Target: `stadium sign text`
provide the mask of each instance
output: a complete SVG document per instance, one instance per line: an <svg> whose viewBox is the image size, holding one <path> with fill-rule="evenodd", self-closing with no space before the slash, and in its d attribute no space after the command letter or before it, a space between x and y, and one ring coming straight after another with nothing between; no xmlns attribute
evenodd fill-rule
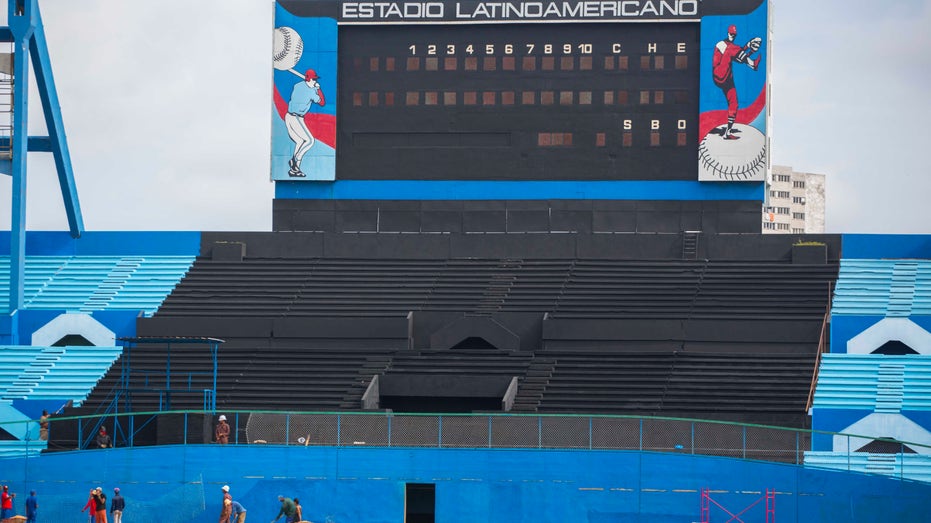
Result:
<svg viewBox="0 0 931 523"><path fill-rule="evenodd" d="M596 20L625 20L647 19L652 20L698 18L700 0L618 0L612 1L528 1L493 2L345 2L341 4L341 21L410 22L425 21L430 22L455 20L471 21Z"/></svg>

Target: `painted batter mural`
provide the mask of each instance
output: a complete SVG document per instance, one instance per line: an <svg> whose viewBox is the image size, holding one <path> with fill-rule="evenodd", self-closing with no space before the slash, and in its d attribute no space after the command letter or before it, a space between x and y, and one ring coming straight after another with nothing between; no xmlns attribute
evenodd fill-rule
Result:
<svg viewBox="0 0 931 523"><path fill-rule="evenodd" d="M303 18L294 16L276 4L273 50L273 98L271 179L276 180L335 180L336 121L337 31L336 20L329 18Z"/></svg>
<svg viewBox="0 0 931 523"><path fill-rule="evenodd" d="M742 16L709 16L702 19L701 33L702 59L699 142L699 181L760 181L765 180L768 150L766 136L767 77L764 65L767 24L767 5L764 3L750 14Z"/></svg>

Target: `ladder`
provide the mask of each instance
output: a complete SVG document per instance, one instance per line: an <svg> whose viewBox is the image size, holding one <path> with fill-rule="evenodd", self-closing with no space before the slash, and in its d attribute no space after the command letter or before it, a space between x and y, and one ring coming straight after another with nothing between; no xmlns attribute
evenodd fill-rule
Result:
<svg viewBox="0 0 931 523"><path fill-rule="evenodd" d="M13 57L12 44L7 44L0 48L0 159L7 160L12 159L13 108L14 79L12 74L13 70Z"/></svg>

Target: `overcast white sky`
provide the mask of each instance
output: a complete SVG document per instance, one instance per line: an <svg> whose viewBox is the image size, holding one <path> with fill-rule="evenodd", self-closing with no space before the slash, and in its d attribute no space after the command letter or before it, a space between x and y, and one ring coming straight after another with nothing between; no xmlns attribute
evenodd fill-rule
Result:
<svg viewBox="0 0 931 523"><path fill-rule="evenodd" d="M273 186L269 179L272 0L40 0L86 230L270 230ZM931 233L927 211L931 188L931 171L928 166L931 69L931 0L771 0L774 16L771 58L773 164L827 175L827 232L894 233ZM31 230L65 230L67 226L51 154L30 154L27 227ZM0 230L10 228L11 177L0 175ZM32 96L31 133L45 134L37 96Z"/></svg>

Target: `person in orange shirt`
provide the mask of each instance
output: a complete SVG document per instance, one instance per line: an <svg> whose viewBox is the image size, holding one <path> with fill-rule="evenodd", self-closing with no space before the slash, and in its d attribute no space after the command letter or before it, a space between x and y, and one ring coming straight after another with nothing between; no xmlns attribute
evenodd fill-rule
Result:
<svg viewBox="0 0 931 523"><path fill-rule="evenodd" d="M229 440L230 428L225 415L220 415L215 431L216 442L220 444L227 444Z"/></svg>
<svg viewBox="0 0 931 523"><path fill-rule="evenodd" d="M95 523L107 523L107 519L106 502L107 498L101 487L98 487L94 492L93 496L95 505Z"/></svg>

